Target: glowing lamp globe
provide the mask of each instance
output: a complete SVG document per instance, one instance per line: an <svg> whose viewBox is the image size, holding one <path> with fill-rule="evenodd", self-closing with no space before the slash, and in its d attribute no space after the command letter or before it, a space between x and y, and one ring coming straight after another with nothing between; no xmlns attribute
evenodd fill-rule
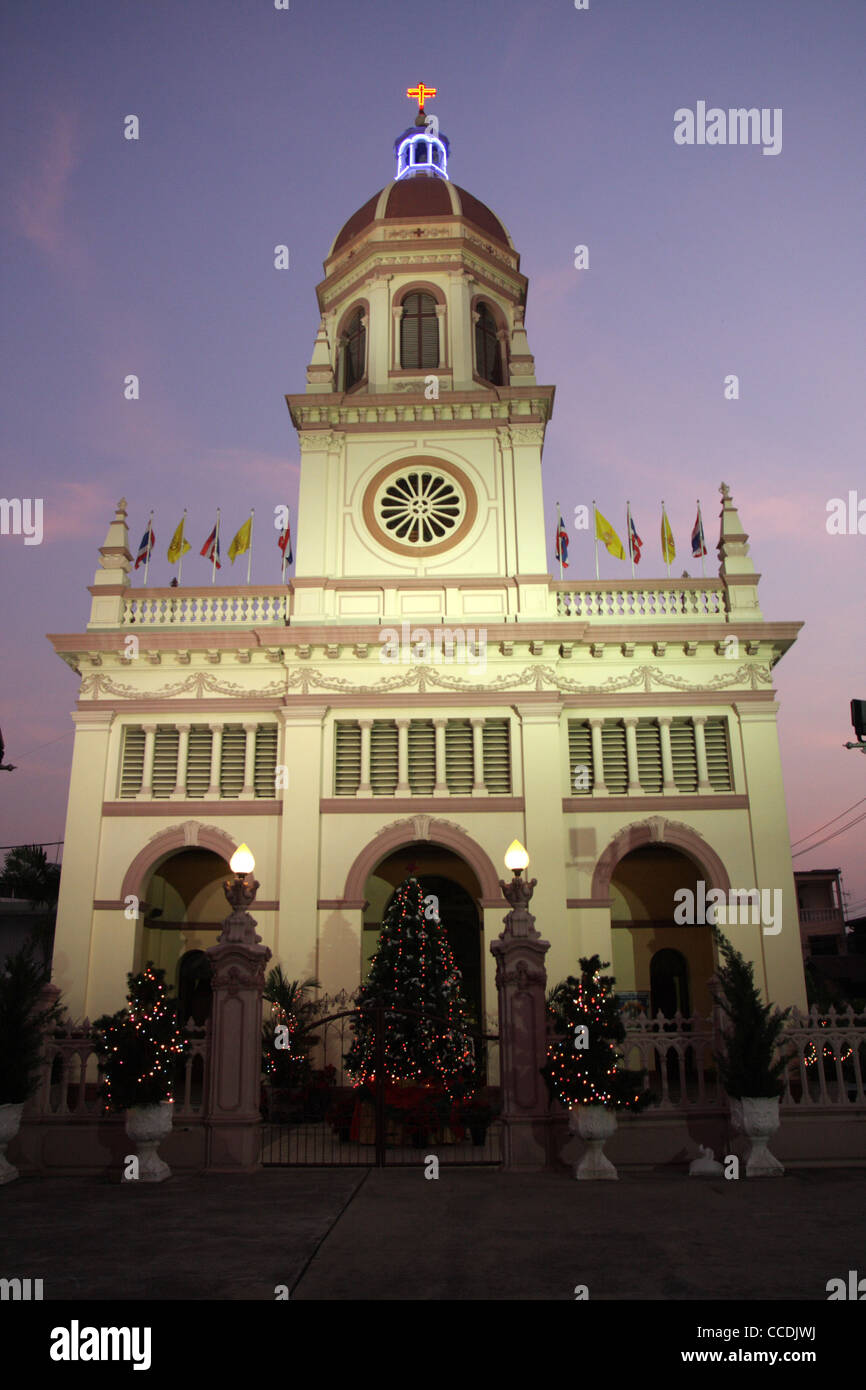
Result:
<svg viewBox="0 0 866 1390"><path fill-rule="evenodd" d="M246 843L242 843L236 850L230 860L230 867L233 873L240 876L252 873L255 867L255 858Z"/></svg>
<svg viewBox="0 0 866 1390"><path fill-rule="evenodd" d="M520 873L526 868L529 862L529 856L525 848L516 838L510 845L505 853L504 860L506 867L513 872Z"/></svg>

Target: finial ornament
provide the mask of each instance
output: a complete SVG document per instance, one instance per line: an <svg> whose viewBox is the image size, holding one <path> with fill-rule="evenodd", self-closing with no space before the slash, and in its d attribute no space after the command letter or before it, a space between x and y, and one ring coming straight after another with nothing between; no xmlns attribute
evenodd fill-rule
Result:
<svg viewBox="0 0 866 1390"><path fill-rule="evenodd" d="M719 490L724 500L729 499L731 495L729 485L723 481L720 485Z"/></svg>

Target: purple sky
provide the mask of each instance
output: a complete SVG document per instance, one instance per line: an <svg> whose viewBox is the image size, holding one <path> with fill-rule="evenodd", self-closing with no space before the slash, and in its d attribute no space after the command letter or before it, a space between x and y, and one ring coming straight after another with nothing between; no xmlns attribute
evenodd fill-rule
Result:
<svg viewBox="0 0 866 1390"><path fill-rule="evenodd" d="M727 480L749 536L766 618L806 622L798 643L775 671L791 836L798 840L866 796L866 758L848 751L850 697L866 697L862 633L865 535L827 535L826 501L866 491L863 86L866 10L861 0L728 0L712 5L685 0L531 3L437 0L435 6L293 0L287 13L266 0L50 5L7 7L2 71L3 191L2 496L44 498L44 543L0 536L4 615L2 725L15 774L3 775L0 843L62 838L77 679L52 652L44 633L83 631L89 612L88 588L116 499L127 496L134 545L153 506L158 547L150 582L169 582L165 548L185 505L194 549L185 559L184 581L207 583L210 569L197 553L222 506L224 544L253 505L260 519L280 500L296 505L299 452L282 395L303 390L318 318L314 292L331 239L350 214L393 176L392 141L413 115L403 91L420 80L439 88L434 110L451 142L451 177L489 204L509 227L530 283L526 326L540 381L558 387L544 458L551 566L555 501L566 516L593 499L622 534L627 496L645 545L641 579L664 575L657 530L664 496L678 546L674 573L699 572L688 551L696 497L701 497L711 560L718 534L718 482ZM766 157L758 146L676 146L674 110L707 106L782 108L782 153ZM852 908L866 901L863 826L794 861L797 868L842 866ZM252 581L279 578L275 534L260 525ZM570 580L594 576L591 539L571 529ZM273 269L274 244L290 245L291 270ZM138 373L142 399L125 402L122 379ZM627 577L627 567L602 554L602 577ZM123 117L140 116L140 141L122 139ZM740 375L740 401L723 399L725 374ZM590 246L590 271L572 268L577 243ZM244 581L242 560L218 582Z"/></svg>

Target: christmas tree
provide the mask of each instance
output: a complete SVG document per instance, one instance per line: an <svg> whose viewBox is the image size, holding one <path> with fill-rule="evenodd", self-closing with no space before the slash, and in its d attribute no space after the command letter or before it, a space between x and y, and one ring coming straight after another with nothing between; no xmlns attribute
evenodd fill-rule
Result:
<svg viewBox="0 0 866 1390"><path fill-rule="evenodd" d="M464 1095L475 1070L475 1057L461 987L461 979L434 899L425 900L421 884L412 876L398 887L387 909L375 957L356 1001L360 1016L352 1023L355 1038L345 1060L347 1070L358 1086L369 1083L376 1077L374 1006L384 1007L384 1076L386 1081L413 1081L420 1084L442 1085L449 1096Z"/></svg>
<svg viewBox="0 0 866 1390"><path fill-rule="evenodd" d="M570 1109L577 1105L601 1105L613 1109L641 1110L656 1098L642 1088L646 1072L625 1070L616 1046L624 1041L626 1034L620 1015L620 1003L613 989L615 978L600 974L610 963L601 963L597 954L589 958L580 958L581 977L570 976L551 991L549 1003L560 1038L550 1044L546 1071L552 1090L563 1105Z"/></svg>
<svg viewBox="0 0 866 1390"><path fill-rule="evenodd" d="M187 1050L188 1043L177 1016L178 1001L169 997L163 982L165 971L148 962L142 974L128 974L127 1007L110 1016L105 1014L93 1024L104 1077L101 1093L107 1110L126 1110L136 1107L154 1105L170 1098L177 1063Z"/></svg>

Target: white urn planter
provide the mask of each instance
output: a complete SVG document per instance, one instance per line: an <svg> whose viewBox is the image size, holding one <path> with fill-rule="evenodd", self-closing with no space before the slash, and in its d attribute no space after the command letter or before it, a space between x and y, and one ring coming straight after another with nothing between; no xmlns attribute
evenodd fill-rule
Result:
<svg viewBox="0 0 866 1390"><path fill-rule="evenodd" d="M126 1115L126 1132L135 1144L139 1161L138 1182L161 1182L172 1175L168 1165L156 1152L159 1145L172 1129L174 1105L170 1100L156 1104L131 1108Z"/></svg>
<svg viewBox="0 0 866 1390"><path fill-rule="evenodd" d="M572 1134L577 1133L587 1144L586 1150L574 1168L574 1177L579 1180L618 1180L617 1170L603 1152L603 1146L616 1130L617 1124L615 1111L602 1105L578 1105L571 1109L569 1116L569 1129Z"/></svg>
<svg viewBox="0 0 866 1390"><path fill-rule="evenodd" d="M779 1096L771 1097L745 1097L741 1099L729 1097L731 1117L734 1130L745 1134L751 1141L746 1160L746 1177L775 1177L784 1175L784 1167L770 1152L767 1146L770 1139L778 1130L780 1125L779 1106Z"/></svg>
<svg viewBox="0 0 866 1390"><path fill-rule="evenodd" d="M19 1176L17 1168L6 1159L5 1154L6 1146L18 1135L24 1103L9 1103L0 1105L0 1184L11 1182Z"/></svg>

